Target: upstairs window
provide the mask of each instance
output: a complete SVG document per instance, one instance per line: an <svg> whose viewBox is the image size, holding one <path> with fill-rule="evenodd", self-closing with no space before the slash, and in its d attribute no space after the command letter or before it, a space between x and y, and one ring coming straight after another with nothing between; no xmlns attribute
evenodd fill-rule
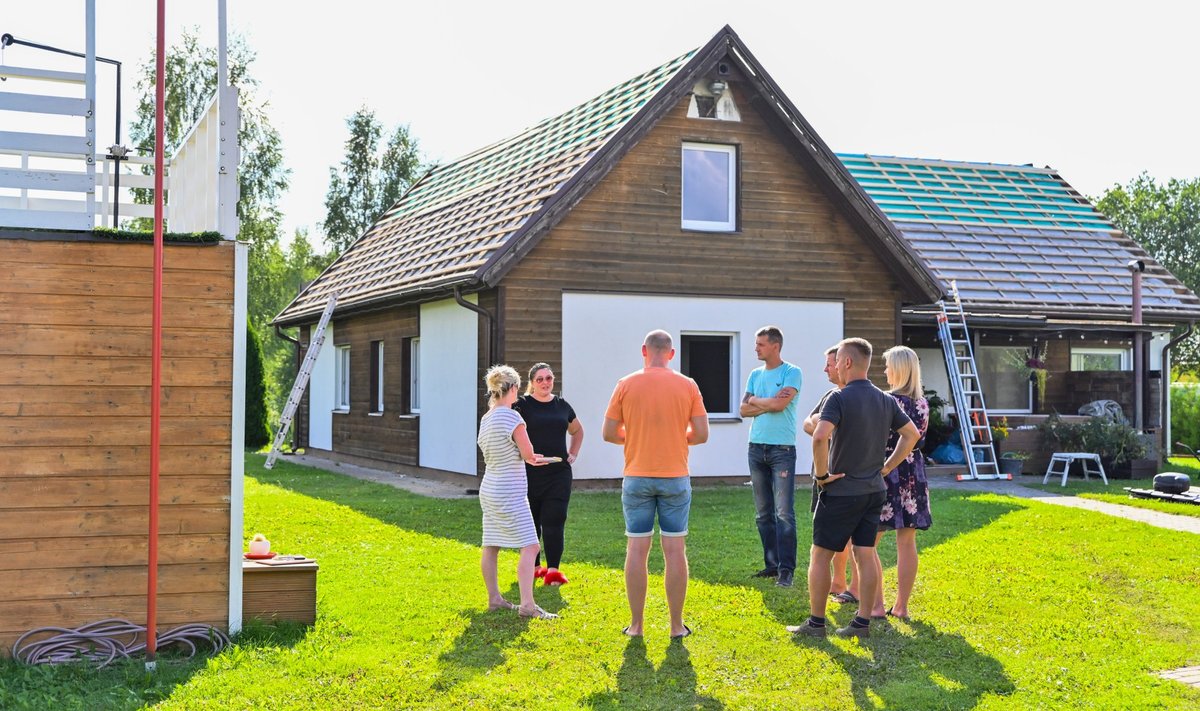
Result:
<svg viewBox="0 0 1200 711"><path fill-rule="evenodd" d="M694 143L684 143L682 149L682 229L721 232L731 232L736 230L736 219L737 151L735 146L729 145Z"/></svg>

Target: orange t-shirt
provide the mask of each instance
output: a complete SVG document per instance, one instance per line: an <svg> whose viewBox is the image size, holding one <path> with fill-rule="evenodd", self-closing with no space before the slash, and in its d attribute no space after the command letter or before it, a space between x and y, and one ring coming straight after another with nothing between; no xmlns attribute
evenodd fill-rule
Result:
<svg viewBox="0 0 1200 711"><path fill-rule="evenodd" d="M624 425L626 434L624 475L661 478L688 476L688 445L685 433L692 417L707 416L699 389L694 380L668 368L647 368L627 375L617 382L606 413L605 417Z"/></svg>

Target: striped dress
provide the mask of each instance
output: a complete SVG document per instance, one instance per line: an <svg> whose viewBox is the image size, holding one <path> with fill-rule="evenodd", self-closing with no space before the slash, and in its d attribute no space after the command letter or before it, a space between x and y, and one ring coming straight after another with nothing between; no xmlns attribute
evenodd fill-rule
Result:
<svg viewBox="0 0 1200 711"><path fill-rule="evenodd" d="M483 513L483 530L482 545L510 548L520 548L537 543L538 539L527 498L527 483L525 466L512 435L515 428L523 423L521 416L509 407L496 406L481 418L477 442L485 460L485 472L479 493L479 499Z"/></svg>

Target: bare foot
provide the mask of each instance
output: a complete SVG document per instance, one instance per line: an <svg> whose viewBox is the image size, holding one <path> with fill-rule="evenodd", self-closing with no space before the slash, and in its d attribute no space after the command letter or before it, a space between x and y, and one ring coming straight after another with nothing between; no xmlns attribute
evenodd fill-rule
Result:
<svg viewBox="0 0 1200 711"><path fill-rule="evenodd" d="M488 611L505 610L513 610L518 609L517 605L501 597L497 599L489 599Z"/></svg>
<svg viewBox="0 0 1200 711"><path fill-rule="evenodd" d="M623 629L623 633L627 636L634 637L639 637L643 635L643 625L639 623L635 625L631 624Z"/></svg>

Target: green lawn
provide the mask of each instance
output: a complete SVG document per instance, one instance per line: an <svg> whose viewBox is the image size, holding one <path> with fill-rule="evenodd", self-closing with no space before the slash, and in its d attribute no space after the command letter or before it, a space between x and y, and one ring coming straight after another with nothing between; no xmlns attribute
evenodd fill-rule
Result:
<svg viewBox="0 0 1200 711"><path fill-rule="evenodd" d="M989 494L934 490L934 528L920 536L922 570L912 606L913 623L884 623L867 642L792 640L783 625L803 620L808 600L802 579L789 591L746 576L762 565L748 487L699 488L695 493L689 541L692 578L686 618L697 634L680 644L668 642L660 556L654 555L645 642L624 638L623 543L619 497L614 493L580 493L572 500L564 571L573 579L568 587L536 591L541 605L562 615L558 622L527 622L508 612L489 613L478 569L479 509L476 500L435 500L282 462L268 473L254 454L247 467L246 532L266 532L278 549L319 558L319 620L312 629L255 629L224 654L202 662L166 661L152 680L136 664L99 673L76 669L26 669L0 664L0 708L137 708L147 701L178 709L575 708L883 708L896 709L1025 708L1198 708L1200 691L1152 676L1154 672L1200 662L1200 550L1196 537L1093 513ZM515 597L514 553L501 555L501 586ZM883 549L889 590L894 583L894 547ZM844 624L852 611L834 607L832 617Z"/></svg>
<svg viewBox="0 0 1200 711"><path fill-rule="evenodd" d="M1153 489L1153 479L1118 480L1110 478L1107 486L1095 477L1085 482L1080 475L1068 479L1067 487L1061 487L1061 474L1058 480L1052 480L1045 485L1041 485L1042 476L1023 476L1018 481L1023 485L1042 490L1137 507L1168 513L1200 517L1200 505L1152 499L1140 499L1130 496L1124 487L1148 489ZM1200 486L1200 469L1193 458L1171 458L1168 465L1162 470L1187 474L1191 478L1193 486Z"/></svg>

